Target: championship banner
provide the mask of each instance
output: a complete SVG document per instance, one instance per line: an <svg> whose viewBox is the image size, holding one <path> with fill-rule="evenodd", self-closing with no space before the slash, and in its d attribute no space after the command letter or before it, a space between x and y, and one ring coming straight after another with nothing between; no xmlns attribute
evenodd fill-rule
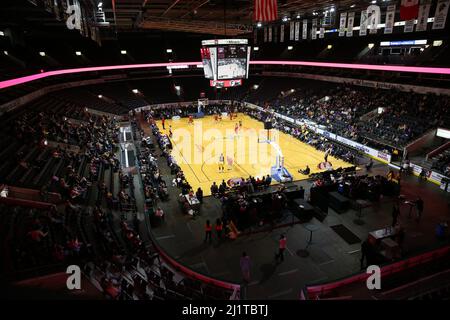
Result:
<svg viewBox="0 0 450 320"><path fill-rule="evenodd" d="M384 34L392 34L394 26L395 17L395 13L396 5L389 5L387 8L385 25L384 32Z"/></svg>
<svg viewBox="0 0 450 320"><path fill-rule="evenodd" d="M437 4L435 13L434 18L434 20L432 28L434 30L439 29L443 29L445 28L446 20L450 3L450 0L439 0Z"/></svg>
<svg viewBox="0 0 450 320"><path fill-rule="evenodd" d="M291 20L289 29L290 33L290 38L289 36L290 41L293 41L294 39L294 27L295 29L294 24L296 24L292 21Z"/></svg>
<svg viewBox="0 0 450 320"><path fill-rule="evenodd" d="M317 19L313 19L312 22L311 38L314 40L317 39Z"/></svg>
<svg viewBox="0 0 450 320"><path fill-rule="evenodd" d="M340 14L340 20L339 33L339 37L341 37L345 36L346 26L347 20L347 12L344 12Z"/></svg>
<svg viewBox="0 0 450 320"><path fill-rule="evenodd" d="M414 27L415 19L411 19L413 20L409 20L405 21L404 30L405 33L408 33L413 31Z"/></svg>
<svg viewBox="0 0 450 320"><path fill-rule="evenodd" d="M269 27L268 28L268 42L272 42L272 26L271 26Z"/></svg>
<svg viewBox="0 0 450 320"><path fill-rule="evenodd" d="M362 36L366 36L367 34L367 27L368 19L367 10L363 10L361 11L360 26L359 35Z"/></svg>
<svg viewBox="0 0 450 320"><path fill-rule="evenodd" d="M299 41L299 35L300 23L301 22L297 21L295 23L295 41Z"/></svg>
<svg viewBox="0 0 450 320"><path fill-rule="evenodd" d="M346 34L347 37L352 37L353 35L354 20L355 16L355 12L350 12L348 15L348 22Z"/></svg>
<svg viewBox="0 0 450 320"><path fill-rule="evenodd" d="M325 28L324 27L320 27L319 36L319 38L324 38Z"/></svg>
<svg viewBox="0 0 450 320"><path fill-rule="evenodd" d="M265 27L264 30L264 42L267 42L268 36L267 27Z"/></svg>
<svg viewBox="0 0 450 320"><path fill-rule="evenodd" d="M278 27L277 26L273 27L274 31L273 29L274 35L273 34L274 39L274 42L277 43L278 39Z"/></svg>
<svg viewBox="0 0 450 320"><path fill-rule="evenodd" d="M303 39L307 39L307 34L308 24L308 20L306 19L304 19L303 22L302 38Z"/></svg>
<svg viewBox="0 0 450 320"><path fill-rule="evenodd" d="M371 5L367 8L368 18L368 24L370 27L370 34L376 34L377 32L378 24L380 24L381 18L381 10L379 6L375 5Z"/></svg>
<svg viewBox="0 0 450 320"><path fill-rule="evenodd" d="M283 43L284 41L284 31L285 25L283 25L285 24L281 25L280 30L280 42Z"/></svg>
<svg viewBox="0 0 450 320"><path fill-rule="evenodd" d="M422 4L420 5L419 10L416 28L415 32L426 31L427 29L427 25L431 4L432 3L428 0L426 1L422 1Z"/></svg>

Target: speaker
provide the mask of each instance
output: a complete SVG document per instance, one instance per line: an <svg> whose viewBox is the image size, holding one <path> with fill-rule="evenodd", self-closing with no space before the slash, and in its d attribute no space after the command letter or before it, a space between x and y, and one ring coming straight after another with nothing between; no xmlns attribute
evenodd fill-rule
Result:
<svg viewBox="0 0 450 320"><path fill-rule="evenodd" d="M273 125L271 121L267 121L265 122L264 123L264 129L269 130L273 128Z"/></svg>

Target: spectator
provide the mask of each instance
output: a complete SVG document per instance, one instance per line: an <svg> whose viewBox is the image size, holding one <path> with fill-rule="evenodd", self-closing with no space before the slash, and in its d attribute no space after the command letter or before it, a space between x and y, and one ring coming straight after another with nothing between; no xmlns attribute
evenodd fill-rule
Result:
<svg viewBox="0 0 450 320"><path fill-rule="evenodd" d="M280 235L279 244L279 250L275 257L275 260L278 262L283 262L284 260L284 252L286 248L287 240L286 236L283 234Z"/></svg>
<svg viewBox="0 0 450 320"><path fill-rule="evenodd" d="M201 187L199 187L196 192L196 196L200 203L203 203L203 189L202 191Z"/></svg>
<svg viewBox="0 0 450 320"><path fill-rule="evenodd" d="M209 220L206 220L205 229L205 237L204 242L206 243L208 240L210 244L212 241L212 227Z"/></svg>
<svg viewBox="0 0 450 320"><path fill-rule="evenodd" d="M249 257L246 252L243 252L241 257L240 260L240 266L244 281L244 282L248 284L250 281L251 260L250 257Z"/></svg>

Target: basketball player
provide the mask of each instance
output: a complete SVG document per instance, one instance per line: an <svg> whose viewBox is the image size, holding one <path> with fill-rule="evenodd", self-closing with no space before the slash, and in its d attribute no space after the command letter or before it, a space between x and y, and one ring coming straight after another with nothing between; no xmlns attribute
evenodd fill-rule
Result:
<svg viewBox="0 0 450 320"><path fill-rule="evenodd" d="M238 135L239 130L239 126L237 122L235 125L235 130L234 128L235 132L235 135Z"/></svg>
<svg viewBox="0 0 450 320"><path fill-rule="evenodd" d="M165 117L163 116L161 120L163 130L165 130Z"/></svg>
<svg viewBox="0 0 450 320"><path fill-rule="evenodd" d="M325 163L326 161L327 163L328 157L330 154L332 150L332 148L330 147L326 150L324 158Z"/></svg>
<svg viewBox="0 0 450 320"><path fill-rule="evenodd" d="M242 128L242 120L239 120L239 127Z"/></svg>
<svg viewBox="0 0 450 320"><path fill-rule="evenodd" d="M191 115L189 115L189 119L188 123L191 124L193 124L193 116Z"/></svg>
<svg viewBox="0 0 450 320"><path fill-rule="evenodd" d="M218 121L218 116L216 113L214 116L215 123L219 122Z"/></svg>
<svg viewBox="0 0 450 320"><path fill-rule="evenodd" d="M229 117L232 122L233 119L233 114L230 110L229 112Z"/></svg>
<svg viewBox="0 0 450 320"><path fill-rule="evenodd" d="M231 170L233 166L233 158L229 156L227 156L228 171L229 170Z"/></svg>
<svg viewBox="0 0 450 320"><path fill-rule="evenodd" d="M173 126L169 125L169 138L172 138L173 133L172 132L172 127Z"/></svg>
<svg viewBox="0 0 450 320"><path fill-rule="evenodd" d="M219 158L219 172L223 173L224 171L224 156L222 152Z"/></svg>

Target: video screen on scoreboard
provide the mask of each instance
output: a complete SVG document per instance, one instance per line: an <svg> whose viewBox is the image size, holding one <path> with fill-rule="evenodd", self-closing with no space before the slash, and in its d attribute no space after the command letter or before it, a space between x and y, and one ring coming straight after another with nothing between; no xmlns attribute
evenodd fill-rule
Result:
<svg viewBox="0 0 450 320"><path fill-rule="evenodd" d="M206 47L202 47L204 48L201 48L201 55L203 67L205 78L210 79L214 79L213 69L211 59L211 55L210 48Z"/></svg>
<svg viewBox="0 0 450 320"><path fill-rule="evenodd" d="M248 65L247 66L248 58L247 52L248 48L247 45L228 45L224 46L217 46L217 80L233 79L246 78Z"/></svg>

